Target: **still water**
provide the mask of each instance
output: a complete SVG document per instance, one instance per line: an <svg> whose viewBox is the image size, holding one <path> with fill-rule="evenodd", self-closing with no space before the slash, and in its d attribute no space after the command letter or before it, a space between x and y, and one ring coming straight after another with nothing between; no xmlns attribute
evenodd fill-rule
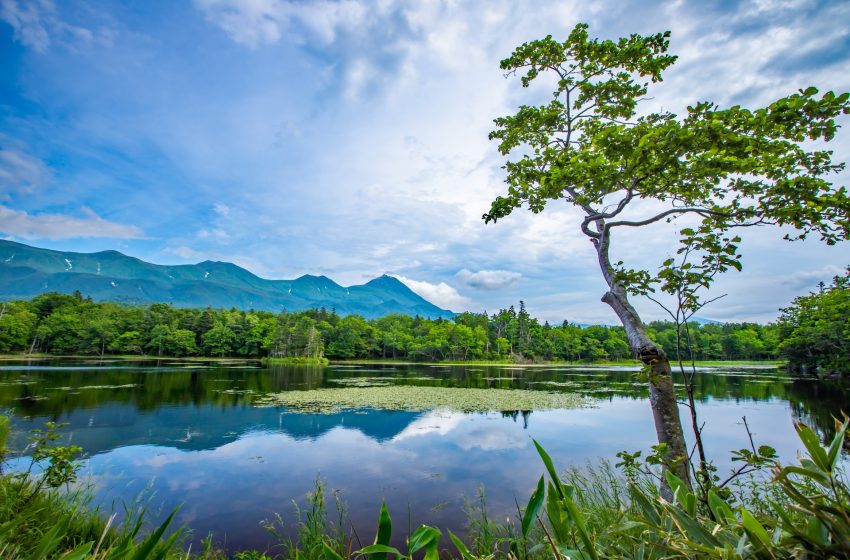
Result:
<svg viewBox="0 0 850 560"><path fill-rule="evenodd" d="M515 500L525 503L543 469L531 443L532 436L548 450L559 467L583 466L622 451L647 450L656 440L644 383L637 378L637 368L392 365L264 368L253 362L208 364L176 361L148 362L63 360L0 363L0 410L11 414L18 433L12 444L22 449L26 432L51 420L69 423L62 433L88 454L81 476L92 489L94 501L108 511L142 495L160 518L181 505L177 521L190 527L196 540L212 532L217 542L231 550L268 546L272 540L259 524L279 513L292 524L294 499L302 504L318 476L347 503L350 521L363 543L371 539L382 497L400 528L425 523L463 533L467 520L463 504L477 500L480 487L486 492L489 513L499 520L516 512ZM816 380L794 380L772 367L704 368L696 375L698 406L708 452L723 472L731 467L728 451L749 445L742 420L745 415L757 445L772 445L786 462L794 459L800 447L793 429L794 420L803 420L828 436L832 425L831 416L850 403L848 385ZM353 378L362 378L367 386L378 377L389 383L487 388L492 387L574 392L589 397L589 408L468 414L438 410L421 412L361 410L322 414L292 413L281 407L260 408L252 404L256 396L275 392L351 385ZM12 467L28 464L27 459L16 459Z"/></svg>

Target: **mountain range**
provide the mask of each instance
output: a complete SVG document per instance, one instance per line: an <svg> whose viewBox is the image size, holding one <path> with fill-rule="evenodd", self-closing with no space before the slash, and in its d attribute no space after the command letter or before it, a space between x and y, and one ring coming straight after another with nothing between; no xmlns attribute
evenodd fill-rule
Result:
<svg viewBox="0 0 850 560"><path fill-rule="evenodd" d="M434 318L454 316L451 311L437 307L412 291L396 278L383 275L364 284L344 287L325 276L304 275L293 280L270 280L261 278L232 263L217 261L206 261L190 265L156 265L112 250L93 253L60 252L0 239L0 300L29 299L39 294L49 292L72 293L77 291L96 300L143 305L160 302L180 307L203 307L248 309L272 311L298 311L314 308L335 309L340 315L357 314L370 319L396 313Z"/></svg>

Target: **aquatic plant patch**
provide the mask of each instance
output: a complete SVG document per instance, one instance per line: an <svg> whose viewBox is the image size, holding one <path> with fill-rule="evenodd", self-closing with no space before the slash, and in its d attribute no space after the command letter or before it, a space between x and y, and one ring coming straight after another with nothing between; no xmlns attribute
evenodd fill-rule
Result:
<svg viewBox="0 0 850 560"><path fill-rule="evenodd" d="M389 378L373 377L354 377L352 378L348 378L330 379L329 382L349 387L369 387L388 386L393 384L393 380Z"/></svg>
<svg viewBox="0 0 850 560"><path fill-rule="evenodd" d="M258 406L284 406L291 411L313 413L332 413L347 409L371 409L420 411L438 409L462 412L489 412L523 410L547 410L589 407L591 401L575 394L559 392L501 389L457 388L426 386L380 386L368 387L325 388L303 391L289 391L256 397L253 403Z"/></svg>

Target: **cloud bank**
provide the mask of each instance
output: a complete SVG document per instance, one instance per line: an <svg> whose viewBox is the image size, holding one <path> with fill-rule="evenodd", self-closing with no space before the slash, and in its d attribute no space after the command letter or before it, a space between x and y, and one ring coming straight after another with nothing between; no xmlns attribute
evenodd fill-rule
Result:
<svg viewBox="0 0 850 560"><path fill-rule="evenodd" d="M64 214L43 213L31 215L25 212L13 210L4 206L0 205L0 233L10 236L28 240L43 239L60 239L94 237L100 237L120 239L131 239L144 237L143 231L138 227L111 222L100 217L91 210L85 207L81 209L82 218Z"/></svg>

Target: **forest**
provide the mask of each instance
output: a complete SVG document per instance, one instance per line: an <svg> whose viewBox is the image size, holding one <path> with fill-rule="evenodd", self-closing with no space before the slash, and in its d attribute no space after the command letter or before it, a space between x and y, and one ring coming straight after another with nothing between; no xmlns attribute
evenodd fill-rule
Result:
<svg viewBox="0 0 850 560"><path fill-rule="evenodd" d="M330 359L386 359L424 361L508 360L518 362L551 361L617 361L632 357L622 326L582 326L566 321L558 325L541 322L528 314L523 302L493 314L464 312L449 320L395 315L369 320L357 315L340 316L334 310L318 309L292 313L280 312L176 308L163 303L143 307L93 301L79 293L71 295L48 293L29 300L0 303L0 353L47 353L52 354L241 357L326 357ZM692 324L689 329L695 360L756 360L778 358L778 326L751 323ZM671 356L676 356L676 328L673 322L652 322L647 325L652 338ZM686 338L681 339L683 354L689 349Z"/></svg>

